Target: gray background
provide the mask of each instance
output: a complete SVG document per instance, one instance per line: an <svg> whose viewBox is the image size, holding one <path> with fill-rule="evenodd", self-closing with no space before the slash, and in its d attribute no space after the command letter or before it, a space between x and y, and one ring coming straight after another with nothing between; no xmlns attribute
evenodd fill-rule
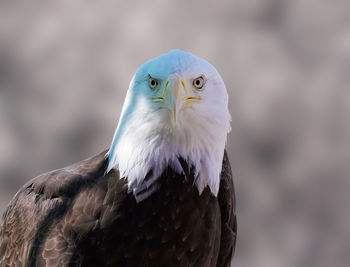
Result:
<svg viewBox="0 0 350 267"><path fill-rule="evenodd" d="M233 117L232 130L228 139L228 151L232 163L237 194L239 235L234 266L303 267L349 266L350 258L350 196L350 125L349 121L350 103L350 1L300 0L171 1L34 1L3 0L0 4L0 210L1 214L13 195L24 182L40 173L65 166L101 151L109 146L117 123L128 84L137 67L149 59L175 48L186 50L206 59L218 69L226 83L230 97L230 109Z"/></svg>

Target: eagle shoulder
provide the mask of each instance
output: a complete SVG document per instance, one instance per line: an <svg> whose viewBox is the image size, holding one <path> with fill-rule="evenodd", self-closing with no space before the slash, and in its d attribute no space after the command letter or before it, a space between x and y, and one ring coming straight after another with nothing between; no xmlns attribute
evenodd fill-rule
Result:
<svg viewBox="0 0 350 267"><path fill-rule="evenodd" d="M217 267L229 267L233 256L235 251L237 232L237 224L236 211L235 194L232 173L230 164L226 150L225 149L224 155L221 176L220 187L218 195L218 200L220 208L221 214L221 238L219 255L217 265Z"/></svg>
<svg viewBox="0 0 350 267"><path fill-rule="evenodd" d="M67 255L66 259L71 258L67 236L67 230L71 238L74 233L73 229L65 229L62 225L58 226L59 222L74 204L75 200L81 193L86 188L90 187L103 177L107 165L106 150L104 152L80 162L61 169L52 171L38 176L29 181L19 190L11 201L3 216L3 223L0 227L0 266L14 266L23 265L32 261L41 261L42 264L59 265L64 263L65 259L64 254L66 249ZM40 262L31 262L30 264L40 264ZM52 253L54 246L56 254Z"/></svg>

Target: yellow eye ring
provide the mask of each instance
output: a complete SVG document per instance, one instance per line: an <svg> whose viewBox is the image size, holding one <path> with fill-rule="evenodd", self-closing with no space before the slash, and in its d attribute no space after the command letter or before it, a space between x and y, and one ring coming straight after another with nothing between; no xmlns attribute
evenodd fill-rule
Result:
<svg viewBox="0 0 350 267"><path fill-rule="evenodd" d="M148 85L151 90L153 90L157 88L159 84L158 80L151 77L149 77L148 81Z"/></svg>
<svg viewBox="0 0 350 267"><path fill-rule="evenodd" d="M205 81L203 77L201 76L199 77L194 79L192 85L193 83L193 88L194 86L197 90L201 90L203 87L205 83Z"/></svg>

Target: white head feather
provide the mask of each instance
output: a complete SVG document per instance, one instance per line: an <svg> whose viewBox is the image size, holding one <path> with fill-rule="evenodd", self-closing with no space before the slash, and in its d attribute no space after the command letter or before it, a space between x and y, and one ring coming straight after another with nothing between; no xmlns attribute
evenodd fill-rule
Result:
<svg viewBox="0 0 350 267"><path fill-rule="evenodd" d="M120 176L126 178L130 189L136 192L150 186L162 173L169 166L179 173L183 171L178 159L181 157L185 160L194 168L196 176L195 183L200 194L207 185L216 197L219 190L221 168L227 135L230 130L230 122L231 118L228 109L228 96L224 82L214 67L204 60L193 55L179 50L175 50L147 62L139 68L131 81L126 97L120 120L108 153L109 161L107 172L114 168L119 169ZM173 87L166 89L171 79L178 83L180 88L175 92ZM202 77L203 87L199 89L195 88L194 79ZM161 95L167 99L159 101L154 99ZM176 104L176 112L168 107ZM198 100L188 100L187 96L192 96ZM185 98L173 98L179 94ZM145 178L151 170L151 177ZM169 93L172 96L163 96Z"/></svg>

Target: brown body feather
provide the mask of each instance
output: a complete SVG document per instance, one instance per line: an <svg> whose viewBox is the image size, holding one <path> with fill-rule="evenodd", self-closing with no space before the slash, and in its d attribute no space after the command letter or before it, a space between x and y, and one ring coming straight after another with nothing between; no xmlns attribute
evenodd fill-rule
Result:
<svg viewBox="0 0 350 267"><path fill-rule="evenodd" d="M185 175L181 175L168 168L158 180L159 189L144 201L137 203L132 193L128 193L128 187L125 179L120 179L118 171L112 170L105 176L107 161L105 151L96 156L63 169L41 175L31 180L18 192L9 205L3 217L4 221L0 229L0 266L145 266L168 266L229 267L235 246L236 232L235 199L230 165L226 153L224 157L218 198L213 195L207 187L200 196L193 182L193 171L182 161Z"/></svg>

